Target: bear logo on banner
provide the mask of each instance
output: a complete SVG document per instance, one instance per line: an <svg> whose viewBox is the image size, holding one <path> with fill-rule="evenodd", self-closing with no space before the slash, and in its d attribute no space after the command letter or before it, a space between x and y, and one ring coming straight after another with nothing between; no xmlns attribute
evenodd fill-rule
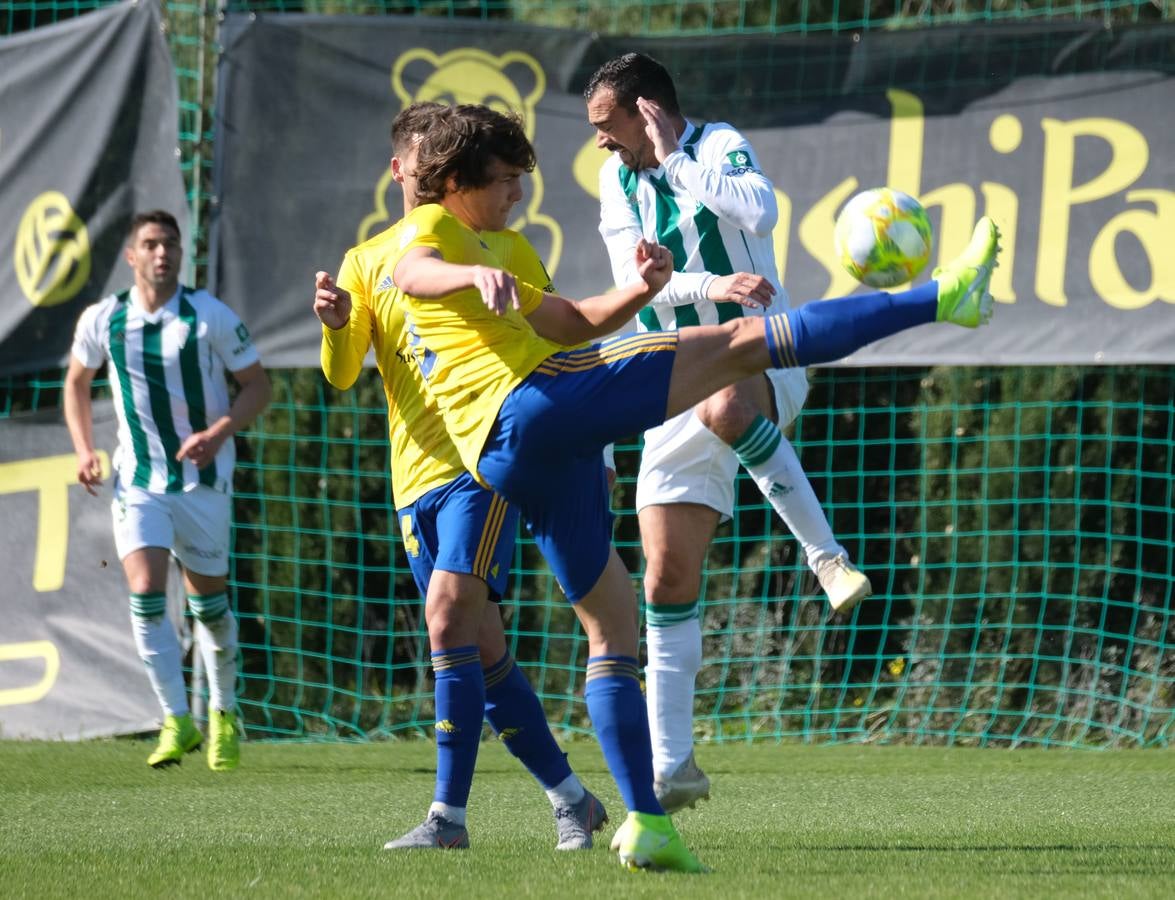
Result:
<svg viewBox="0 0 1175 900"><path fill-rule="evenodd" d="M500 112L520 115L528 139L534 140L537 120L537 105L546 88L545 74L539 63L529 54L513 51L498 56L467 46L438 55L425 48L410 49L395 61L391 74L392 87L403 107L415 102L464 103L483 104ZM541 169L537 166L530 176L521 214L508 224L510 228L524 233L546 261L548 271L554 273L558 267L563 241L562 229L554 219L541 211L544 191ZM385 170L375 188L373 210L359 225L357 242L363 242L396 219L388 213L387 195L392 183L391 170Z"/></svg>

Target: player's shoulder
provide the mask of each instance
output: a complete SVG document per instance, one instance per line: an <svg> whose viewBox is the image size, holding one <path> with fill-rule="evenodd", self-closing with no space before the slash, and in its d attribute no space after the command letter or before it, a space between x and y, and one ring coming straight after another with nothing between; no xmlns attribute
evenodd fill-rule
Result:
<svg viewBox="0 0 1175 900"><path fill-rule="evenodd" d="M182 286L180 290L182 298L190 304L199 312L211 310L214 315L222 309L228 309L228 305L206 289Z"/></svg>
<svg viewBox="0 0 1175 900"><path fill-rule="evenodd" d="M91 303L83 308L79 316L79 324L83 327L96 323L107 321L121 306L129 301L129 290L111 293Z"/></svg>
<svg viewBox="0 0 1175 900"><path fill-rule="evenodd" d="M722 146L728 146L749 143L744 134L732 124L721 121L705 122L698 126L700 130L700 136L697 142L700 147L717 145Z"/></svg>
<svg viewBox="0 0 1175 900"><path fill-rule="evenodd" d="M377 252L396 242L404 220L400 220L383 230L354 246L346 252L346 257L355 257L364 256L373 251Z"/></svg>
<svg viewBox="0 0 1175 900"><path fill-rule="evenodd" d="M401 239L413 232L427 230L447 229L457 222L456 218L440 204L428 203L416 207L402 220Z"/></svg>

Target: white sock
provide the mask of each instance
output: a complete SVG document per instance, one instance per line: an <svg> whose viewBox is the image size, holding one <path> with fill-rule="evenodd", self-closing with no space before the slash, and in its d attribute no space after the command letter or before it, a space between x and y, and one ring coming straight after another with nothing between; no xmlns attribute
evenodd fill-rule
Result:
<svg viewBox="0 0 1175 900"><path fill-rule="evenodd" d="M429 813L438 813L446 819L456 824L464 826L466 823L466 807L458 807L434 801L430 804Z"/></svg>
<svg viewBox="0 0 1175 900"><path fill-rule="evenodd" d="M555 786L545 791L553 807L556 808L574 805L582 800L585 794L585 789L575 773L572 773Z"/></svg>
<svg viewBox="0 0 1175 900"><path fill-rule="evenodd" d="M196 618L194 628L197 644L203 661L208 682L210 707L215 710L232 712L236 707L237 648L238 627L232 611L228 610L218 619L210 623L205 623Z"/></svg>
<svg viewBox="0 0 1175 900"><path fill-rule="evenodd" d="M180 643L166 614L149 617L131 614L133 636L139 655L144 664L151 685L166 715L179 716L189 714L189 708L182 668Z"/></svg>
<svg viewBox="0 0 1175 900"><path fill-rule="evenodd" d="M808 563L813 570L824 560L845 553L844 548L836 541L827 518L816 496L793 447L771 421L761 415L734 447L737 456L762 493L801 545Z"/></svg>
<svg viewBox="0 0 1175 900"><path fill-rule="evenodd" d="M693 724L695 680L702 661L701 623L694 603L692 616L683 620L656 624L656 619L660 617L655 606L646 607L647 628L646 635L648 662L645 670L647 703L653 752L654 774L659 777L671 775L689 756L693 747ZM671 607L676 611L682 607Z"/></svg>

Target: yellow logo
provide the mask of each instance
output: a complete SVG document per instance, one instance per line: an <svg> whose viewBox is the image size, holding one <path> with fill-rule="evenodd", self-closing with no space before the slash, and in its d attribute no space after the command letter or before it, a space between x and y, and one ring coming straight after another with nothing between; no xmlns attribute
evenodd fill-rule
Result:
<svg viewBox="0 0 1175 900"><path fill-rule="evenodd" d="M47 191L34 200L27 208L18 226L13 255L17 279L23 293L33 306L51 307L73 299L89 279L91 266L89 237L84 223L72 208L68 199L58 191Z"/></svg>
<svg viewBox="0 0 1175 900"><path fill-rule="evenodd" d="M414 102L466 103L483 104L500 112L513 112L521 117L527 137L534 141L537 118L537 104L546 89L545 74L540 64L529 54L513 51L496 56L473 47L463 47L438 55L425 48L410 49L395 61L391 74L392 88L404 107ZM545 189L540 169L537 165L531 176L523 213L508 224L510 228L523 232L540 253L550 274L557 272L563 241L562 229L556 221L540 211ZM358 240L362 242L396 218L388 215L386 197L392 182L390 170L385 170L376 187L373 211L360 222Z"/></svg>
<svg viewBox="0 0 1175 900"><path fill-rule="evenodd" d="M449 720L440 720L435 723L435 727L436 731L448 734L455 734L460 730Z"/></svg>
<svg viewBox="0 0 1175 900"><path fill-rule="evenodd" d="M47 639L27 642L6 644L0 644L0 662L39 659L45 664L42 676L33 684L22 687L7 687L0 689L0 706L7 706L34 703L46 695L52 688L56 681L60 668L60 655L55 645Z"/></svg>
<svg viewBox="0 0 1175 900"><path fill-rule="evenodd" d="M499 739L504 742L512 739L521 733L522 729L520 728L504 728L498 735Z"/></svg>
<svg viewBox="0 0 1175 900"><path fill-rule="evenodd" d="M498 575L500 567L500 563L495 563L490 570L490 573L492 577L496 578Z"/></svg>
<svg viewBox="0 0 1175 900"><path fill-rule="evenodd" d="M412 530L412 518L408 515L404 515L401 519L402 540L406 551L411 557L418 557L420 553L420 545Z"/></svg>

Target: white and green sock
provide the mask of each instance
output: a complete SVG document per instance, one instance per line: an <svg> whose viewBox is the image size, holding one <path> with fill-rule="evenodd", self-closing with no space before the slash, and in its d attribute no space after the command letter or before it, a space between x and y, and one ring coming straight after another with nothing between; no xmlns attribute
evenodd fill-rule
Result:
<svg viewBox="0 0 1175 900"><path fill-rule="evenodd" d="M236 692L238 633L237 622L228 604L227 594L222 592L214 595L188 595L188 604L196 619L194 631L208 681L210 707L215 710L234 711L236 703Z"/></svg>
<svg viewBox="0 0 1175 900"><path fill-rule="evenodd" d="M144 664L149 681L166 715L181 716L190 713L182 669L180 645L174 629L166 614L166 596L162 591L142 594L131 593L130 598L132 632L139 655Z"/></svg>
<svg viewBox="0 0 1175 900"><path fill-rule="evenodd" d="M647 708L652 742L654 771L657 776L666 776L673 773L689 756L693 748L693 722L695 681L702 662L702 645L699 603L694 601L685 605L646 605L646 638L648 662L645 671Z"/></svg>
<svg viewBox="0 0 1175 900"><path fill-rule="evenodd" d="M802 546L808 564L814 570L822 560L846 553L836 540L827 518L811 486L794 449L775 424L760 414L748 429L731 447L764 496Z"/></svg>

